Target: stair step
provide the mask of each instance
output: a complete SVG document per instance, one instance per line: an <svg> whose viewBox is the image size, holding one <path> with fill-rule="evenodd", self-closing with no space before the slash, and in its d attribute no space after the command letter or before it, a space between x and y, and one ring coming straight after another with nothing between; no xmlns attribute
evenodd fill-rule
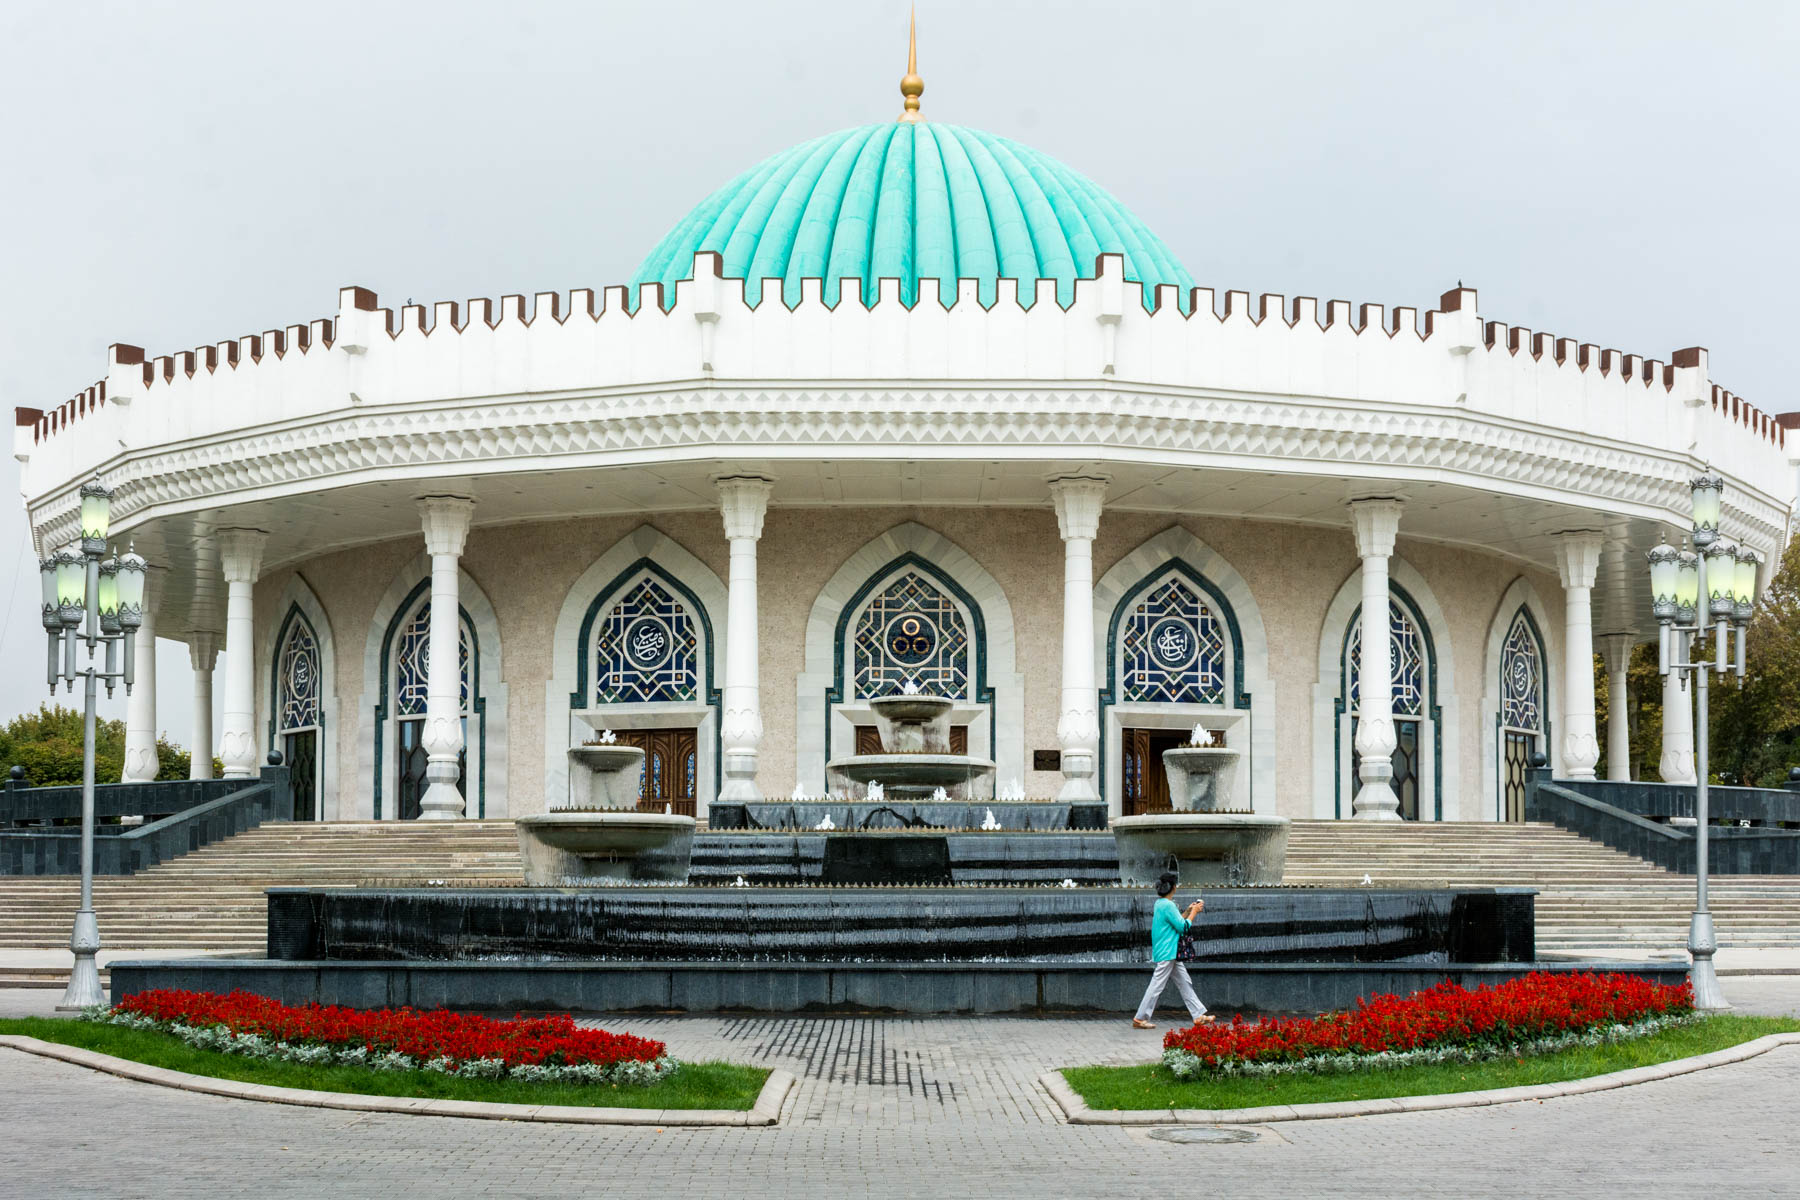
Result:
<svg viewBox="0 0 1800 1200"><path fill-rule="evenodd" d="M260 950L265 936L267 887L353 886L373 880L402 885L437 881L513 883L519 879L520 861L512 822L490 820L449 825L370 822L264 825L132 876L96 880L95 910L108 944ZM1545 948L1607 944L1674 949L1683 942L1694 897L1692 880L1549 825L1468 823L1381 824L1303 819L1291 824L1287 879L1298 884L1355 888L1366 875L1378 886L1523 886L1537 889L1538 941ZM1800 946L1800 878L1739 876L1713 880L1711 898L1725 946ZM0 948L64 946L78 891L74 877L0 877Z"/></svg>

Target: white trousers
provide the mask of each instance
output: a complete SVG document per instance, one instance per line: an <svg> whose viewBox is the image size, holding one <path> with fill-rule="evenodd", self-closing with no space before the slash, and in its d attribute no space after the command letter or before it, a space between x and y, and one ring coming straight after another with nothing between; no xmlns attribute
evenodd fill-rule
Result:
<svg viewBox="0 0 1800 1200"><path fill-rule="evenodd" d="M1184 964L1177 960L1157 962L1149 985L1136 1014L1136 1019L1148 1021L1152 1018L1162 994L1172 976L1176 982L1179 994L1193 1020L1197 1022L1207 1011L1195 992L1188 972Z"/></svg>

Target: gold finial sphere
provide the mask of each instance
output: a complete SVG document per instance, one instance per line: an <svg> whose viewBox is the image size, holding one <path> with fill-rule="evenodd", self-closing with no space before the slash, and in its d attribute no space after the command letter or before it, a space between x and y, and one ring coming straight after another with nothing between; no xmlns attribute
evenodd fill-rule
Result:
<svg viewBox="0 0 1800 1200"><path fill-rule="evenodd" d="M899 84L904 100L903 111L898 120L902 122L920 122L924 120L920 111L920 98L924 89L924 82L917 72L916 61L916 8L909 21L909 45L907 73Z"/></svg>

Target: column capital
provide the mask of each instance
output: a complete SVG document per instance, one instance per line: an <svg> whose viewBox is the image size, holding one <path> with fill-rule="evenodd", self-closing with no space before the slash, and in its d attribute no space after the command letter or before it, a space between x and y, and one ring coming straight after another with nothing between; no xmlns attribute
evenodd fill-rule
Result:
<svg viewBox="0 0 1800 1200"><path fill-rule="evenodd" d="M1050 479L1049 486L1058 521L1060 534L1063 540L1080 539L1091 540L1095 537L1109 479L1097 476L1067 476Z"/></svg>
<svg viewBox="0 0 1800 1200"><path fill-rule="evenodd" d="M1359 557L1391 557L1404 503L1396 498L1379 497L1350 501L1349 506Z"/></svg>
<svg viewBox="0 0 1800 1200"><path fill-rule="evenodd" d="M773 480L766 477L754 475L734 475L714 480L719 497L725 532L728 540L760 539Z"/></svg>
<svg viewBox="0 0 1800 1200"><path fill-rule="evenodd" d="M1621 632L1600 635L1595 638L1597 648L1603 657L1605 669L1609 675L1622 673L1628 670L1632 650L1640 639L1636 634L1628 632Z"/></svg>
<svg viewBox="0 0 1800 1200"><path fill-rule="evenodd" d="M1594 583L1605 538L1602 533L1592 530L1573 530L1555 534L1557 562L1562 585L1565 589L1573 587L1591 588Z"/></svg>
<svg viewBox="0 0 1800 1200"><path fill-rule="evenodd" d="M222 635L217 632L209 630L191 630L187 638L192 669L199 672L208 672L214 669Z"/></svg>
<svg viewBox="0 0 1800 1200"><path fill-rule="evenodd" d="M460 556L463 552L475 505L471 498L445 495L419 497L417 504L428 553L434 556L445 555Z"/></svg>
<svg viewBox="0 0 1800 1200"><path fill-rule="evenodd" d="M268 536L267 531L245 528L218 529L216 536L222 572L227 582L253 584L259 577L263 554Z"/></svg>

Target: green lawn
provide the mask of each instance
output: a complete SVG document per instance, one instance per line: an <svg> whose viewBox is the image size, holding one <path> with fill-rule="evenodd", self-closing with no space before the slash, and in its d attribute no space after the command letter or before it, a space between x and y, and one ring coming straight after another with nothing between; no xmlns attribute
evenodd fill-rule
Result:
<svg viewBox="0 0 1800 1200"><path fill-rule="evenodd" d="M496 1080L459 1079L431 1071L387 1072L363 1067L306 1065L259 1060L193 1048L170 1034L76 1020L27 1018L0 1021L0 1034L22 1035L88 1049L162 1068L255 1084L360 1094L538 1105L604 1106L634 1108L747 1110L752 1107L769 1073L768 1069L721 1063L684 1063L674 1075L652 1086L535 1084Z"/></svg>
<svg viewBox="0 0 1800 1200"><path fill-rule="evenodd" d="M1178 1080L1162 1065L1067 1068L1062 1073L1069 1084L1094 1110L1215 1109L1346 1101L1485 1090L1565 1081L1665 1062L1721 1049L1773 1033L1800 1031L1800 1020L1722 1015L1632 1041L1592 1048L1579 1048L1522 1060L1503 1060L1471 1065L1422 1066L1339 1075L1294 1075L1256 1079Z"/></svg>

